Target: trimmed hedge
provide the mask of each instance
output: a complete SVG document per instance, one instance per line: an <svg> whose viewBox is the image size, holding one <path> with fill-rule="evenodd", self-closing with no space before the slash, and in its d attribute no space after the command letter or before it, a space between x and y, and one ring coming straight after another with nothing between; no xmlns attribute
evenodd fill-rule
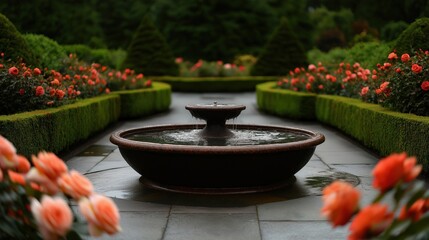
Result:
<svg viewBox="0 0 429 240"><path fill-rule="evenodd" d="M173 91L186 92L236 92L255 91L256 85L266 82L270 81L274 81L278 80L278 77L254 77L250 76L242 77L177 77L165 76L163 77L152 77L151 80L167 83L171 86Z"/></svg>
<svg viewBox="0 0 429 240"><path fill-rule="evenodd" d="M112 94L79 101L75 103L66 105L56 108L28 112L11 115L0 116L0 134L5 137L14 144L19 153L28 157L42 150L58 153L87 138L92 134L102 130L110 124L118 120L120 113L120 99L118 95Z"/></svg>
<svg viewBox="0 0 429 240"><path fill-rule="evenodd" d="M120 95L121 103L121 111L120 118L123 119L140 117L148 115L154 113L164 111L168 109L171 103L171 88L168 84L162 83L153 83L153 87L149 89L142 89L121 91L113 92Z"/></svg>
<svg viewBox="0 0 429 240"><path fill-rule="evenodd" d="M376 104L365 103L357 99L352 99L344 97L323 95L318 95L316 101L316 116L319 121L336 127L360 141L366 146L377 151L380 155L384 156L394 152L401 152L405 151L410 155L416 156L419 161L423 166L425 172L429 172L429 117L418 116L413 114L408 114L391 111Z"/></svg>
<svg viewBox="0 0 429 240"><path fill-rule="evenodd" d="M0 116L0 134L13 143L19 153L28 157L42 150L57 153L68 149L77 143L86 139L91 135L102 130L119 119L140 117L157 112L163 111L169 108L171 101L171 89L169 85L161 83L154 83L152 88L127 91L114 92L110 94L78 101L78 102L51 109L39 110L11 115L6 115Z"/></svg>
<svg viewBox="0 0 429 240"><path fill-rule="evenodd" d="M301 112L309 116L300 116L300 119L316 119L321 122L335 127L358 140L364 145L378 152L382 157L394 152L407 152L409 155L416 156L418 160L423 166L424 172L429 173L429 117L420 116L392 111L377 104L373 104L362 102L361 100L338 96L324 95L315 95L307 93L298 93L288 90L272 89L275 83L265 83L257 86L257 102L260 109L281 116L292 118L296 118L299 107L306 110ZM306 94L308 98L315 99L314 105L309 108L305 105L313 103L304 103L302 100ZM288 108L295 109L290 111ZM313 108L314 112L309 111Z"/></svg>
<svg viewBox="0 0 429 240"><path fill-rule="evenodd" d="M315 120L315 110L316 94L312 94L299 92L295 92L290 90L274 89L273 87L277 84L274 82L270 82L257 85L256 90L257 104L261 110L281 116L295 119L308 120Z"/></svg>

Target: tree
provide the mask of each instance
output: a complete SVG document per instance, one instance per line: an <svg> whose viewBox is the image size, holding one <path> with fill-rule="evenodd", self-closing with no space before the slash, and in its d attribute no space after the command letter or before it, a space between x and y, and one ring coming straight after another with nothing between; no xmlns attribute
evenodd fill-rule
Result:
<svg viewBox="0 0 429 240"><path fill-rule="evenodd" d="M302 67L307 64L307 60L305 52L302 46L293 32L290 27L288 22L285 18L281 20L280 24L274 32L256 63L251 70L251 75L266 75L279 76L288 74L291 69L298 67Z"/></svg>
<svg viewBox="0 0 429 240"><path fill-rule="evenodd" d="M130 68L139 73L143 73L150 76L167 75L178 75L178 67L174 60L174 58L165 40L161 34L156 28L148 17L145 16L136 31L132 41L129 47L127 57L124 61L123 68Z"/></svg>
<svg viewBox="0 0 429 240"><path fill-rule="evenodd" d="M223 1L209 0L205 1L199 0L194 1L184 0L159 0L153 8L153 13L156 17L155 22L170 44L176 56L180 56L190 60L199 60L197 59L231 61L236 55L243 54L259 54L261 47L266 41L268 34L273 30L276 20L271 8L267 4L264 0L245 0Z"/></svg>
<svg viewBox="0 0 429 240"><path fill-rule="evenodd" d="M15 27L12 22L10 22L8 18L1 14L0 15L0 52L3 53L6 59L10 59L13 61L17 61L21 59L28 65L34 66L38 66L38 62L32 51L28 45L24 38L18 31Z"/></svg>

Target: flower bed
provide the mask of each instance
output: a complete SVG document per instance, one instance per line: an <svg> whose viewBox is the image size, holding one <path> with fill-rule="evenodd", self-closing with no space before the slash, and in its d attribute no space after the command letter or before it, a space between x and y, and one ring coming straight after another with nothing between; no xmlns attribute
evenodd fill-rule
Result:
<svg viewBox="0 0 429 240"><path fill-rule="evenodd" d="M313 113L306 111L310 120L313 115L319 121L334 126L355 138L361 142L366 146L376 151L382 155L386 155L392 152L405 151L412 155L416 156L423 165L425 172L429 172L429 148L426 146L429 141L429 117L419 116L391 111L377 104L365 103L360 100L337 96L321 95L315 96L315 105ZM301 98L295 98L296 92L284 90L279 90L273 91L272 87L277 83L266 83L257 86L258 107L262 110L282 116L293 118L296 116L289 111L280 112L272 110L284 108L282 105L300 105L305 109L299 102ZM299 93L303 96L307 94L309 98L314 97L314 95L309 93ZM273 95L285 95L275 100ZM279 99L287 99L288 103ZM274 100L265 100L273 97ZM290 103L293 101L297 101L297 103ZM270 105L265 103L269 101Z"/></svg>
<svg viewBox="0 0 429 240"><path fill-rule="evenodd" d="M24 155L29 156L42 150L51 151L57 153L66 150L75 144L86 139L91 135L102 130L110 124L116 122L120 118L140 117L157 112L163 111L168 109L171 101L171 90L168 85L160 83L155 83L152 88L136 90L121 91L102 96L78 101L75 103L49 109L39 110L4 116L0 116L0 134L10 140L20 151Z"/></svg>
<svg viewBox="0 0 429 240"><path fill-rule="evenodd" d="M249 76L245 77L183 77L172 77L167 76L163 77L152 77L151 80L167 83L171 85L173 91L190 92L234 92L255 91L256 85L261 83L278 80L278 77L253 77Z"/></svg>

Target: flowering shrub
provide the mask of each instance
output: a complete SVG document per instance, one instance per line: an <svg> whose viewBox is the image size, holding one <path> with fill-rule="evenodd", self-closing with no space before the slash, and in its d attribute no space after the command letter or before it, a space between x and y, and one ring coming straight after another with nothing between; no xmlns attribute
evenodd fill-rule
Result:
<svg viewBox="0 0 429 240"><path fill-rule="evenodd" d="M380 160L372 172L374 177L372 186L380 192L368 206L359 206L360 192L348 183L337 181L332 183L323 190L323 207L321 211L324 216L328 218L333 227L346 225L351 219L349 240L370 239L419 239L429 234L429 193L426 189L424 182L415 179L422 170L422 166L418 165L415 157L410 157L405 153L394 153L387 157ZM388 199L392 200L394 206L390 206L382 201Z"/></svg>
<svg viewBox="0 0 429 240"><path fill-rule="evenodd" d="M69 58L64 61L64 69L61 71L35 68L31 68L22 63L15 63L9 60L5 62L3 53L0 60L0 87L3 91L0 95L0 115L10 114L58 106L70 103L78 99L82 99L92 97L112 91L150 87L152 81L144 79L142 74L136 75L133 70L127 69L123 72L110 70L105 66L96 63L89 65L84 64L77 59L76 55L71 54Z"/></svg>
<svg viewBox="0 0 429 240"><path fill-rule="evenodd" d="M413 113L418 115L429 116L429 52L420 51L412 57L406 53L399 56L394 52L390 53L388 57L388 61L382 65L378 65L376 76L384 81L378 86L369 86L369 91L375 92L375 94L379 96L379 102L384 106L400 112Z"/></svg>
<svg viewBox="0 0 429 240"><path fill-rule="evenodd" d="M289 75L278 82L276 87L297 91L301 91L324 94L340 95L350 97L359 97L358 93L364 83L369 80L371 70L362 68L358 62L352 65L345 63L340 63L338 67L335 71L329 71L322 63L318 63L318 65L310 64L307 69L301 68L295 68L294 71L290 71Z"/></svg>
<svg viewBox="0 0 429 240"><path fill-rule="evenodd" d="M179 74L180 76L189 77L217 77L240 76L249 76L249 69L252 65L238 65L229 63L225 63L222 61L210 62L204 61L200 59L196 63L192 63L188 61L184 61L181 57L175 59L175 61L179 66L180 73Z"/></svg>
<svg viewBox="0 0 429 240"><path fill-rule="evenodd" d="M71 237L81 240L78 229L86 222L72 210L71 203L76 202L81 213L88 224L88 230L83 233L88 232L93 236L99 236L104 233L112 235L121 230L119 223L120 217L117 207L111 199L98 194L93 191L93 187L90 181L78 172L73 170L69 171L63 161L53 153L41 152L36 156L32 157L33 168L26 158L17 154L13 145L0 135L0 239L58 239L64 237Z"/></svg>

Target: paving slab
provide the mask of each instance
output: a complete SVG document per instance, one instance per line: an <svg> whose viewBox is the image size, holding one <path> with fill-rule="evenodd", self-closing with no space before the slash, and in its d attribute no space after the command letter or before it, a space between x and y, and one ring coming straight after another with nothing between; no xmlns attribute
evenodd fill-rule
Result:
<svg viewBox="0 0 429 240"><path fill-rule="evenodd" d="M256 214L209 214L204 213L200 214L171 214L168 223L164 238L166 240L217 240L221 239L226 240L260 240L261 238L259 230L259 226Z"/></svg>
<svg viewBox="0 0 429 240"><path fill-rule="evenodd" d="M269 222L263 221L260 223L262 235L262 240L307 240L311 239L330 240L342 240L347 239L348 234L347 227L344 227L332 229L328 222L322 221L314 221L292 222Z"/></svg>
<svg viewBox="0 0 429 240"><path fill-rule="evenodd" d="M66 163L69 169L73 169L81 173L86 173L105 158L104 156L90 157L84 156L86 157L76 156L71 159L66 161Z"/></svg>
<svg viewBox="0 0 429 240"><path fill-rule="evenodd" d="M120 212L121 220L122 231L120 233L110 236L105 234L100 238L94 238L92 239L117 240L131 240L135 239L144 240L159 240L163 239L163 234L165 230L168 218L168 213L164 212Z"/></svg>
<svg viewBox="0 0 429 240"><path fill-rule="evenodd" d="M354 148L356 149L353 151L345 151L347 152L339 151L331 151L327 152L321 151L316 150L316 154L321 158L321 160L330 165L333 164L374 164L377 162L378 158L375 156L365 151Z"/></svg>
<svg viewBox="0 0 429 240"><path fill-rule="evenodd" d="M320 210L322 206L322 201L320 196L310 196L308 197L300 198L287 201L278 202L259 205L257 207L259 218L262 221L270 220L271 221L305 221L324 220L320 213Z"/></svg>

